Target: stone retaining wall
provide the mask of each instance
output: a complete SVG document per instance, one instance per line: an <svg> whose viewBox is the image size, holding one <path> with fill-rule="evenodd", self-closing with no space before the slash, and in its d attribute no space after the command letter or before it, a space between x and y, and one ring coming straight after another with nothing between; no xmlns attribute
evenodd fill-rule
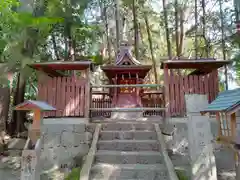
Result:
<svg viewBox="0 0 240 180"><path fill-rule="evenodd" d="M41 155L41 165L42 169L46 170L52 167L68 168L78 161L77 159L84 157L88 153L89 147L91 143L92 137L92 132L94 131L94 127L87 124L85 119L75 118L48 118L43 120L43 126L41 132L42 132L43 144Z"/></svg>

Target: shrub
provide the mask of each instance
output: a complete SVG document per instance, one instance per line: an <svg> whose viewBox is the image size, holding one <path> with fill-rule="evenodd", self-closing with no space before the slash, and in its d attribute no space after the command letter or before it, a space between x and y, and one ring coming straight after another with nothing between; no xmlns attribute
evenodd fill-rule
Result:
<svg viewBox="0 0 240 180"><path fill-rule="evenodd" d="M79 167L77 168L72 169L72 170L65 179L66 180L79 180L80 176L80 170L81 170Z"/></svg>

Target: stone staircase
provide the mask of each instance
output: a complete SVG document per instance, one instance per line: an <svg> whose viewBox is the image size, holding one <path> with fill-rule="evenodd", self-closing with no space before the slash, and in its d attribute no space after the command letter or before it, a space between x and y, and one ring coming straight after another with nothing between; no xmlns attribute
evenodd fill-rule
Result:
<svg viewBox="0 0 240 180"><path fill-rule="evenodd" d="M149 123L129 123L108 123L102 124L99 134L95 156L91 167L89 179L92 180L170 180L169 172L166 165L165 159L163 156L162 150L156 130L156 125Z"/></svg>

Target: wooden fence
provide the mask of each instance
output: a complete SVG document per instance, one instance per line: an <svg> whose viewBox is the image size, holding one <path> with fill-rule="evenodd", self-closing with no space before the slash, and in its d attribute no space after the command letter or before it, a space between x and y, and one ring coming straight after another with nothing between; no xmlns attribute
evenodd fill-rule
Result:
<svg viewBox="0 0 240 180"><path fill-rule="evenodd" d="M52 78L48 77L47 79L39 81L38 90L38 100L44 101L48 103L57 109L57 111L55 112L46 112L45 111L44 116L53 117L72 117L70 116L78 117L82 117L86 116L85 106L87 101L86 97L89 97L87 93L89 93L89 89L88 91L86 86L87 82L85 78L67 77L54 77Z"/></svg>
<svg viewBox="0 0 240 180"><path fill-rule="evenodd" d="M147 107L160 108L164 108L165 106L163 94L157 94L151 93L146 96L142 97L142 101L143 107ZM164 111L150 110L152 111L145 111L143 114L144 117L151 116L159 116L163 117L165 116Z"/></svg>
<svg viewBox="0 0 240 180"><path fill-rule="evenodd" d="M162 94L152 94L142 98L142 101L143 107L155 107L153 108L160 107L164 107L164 103L163 96ZM105 99L103 98L93 98L92 101L92 108L110 108L112 102L110 98ZM101 110L91 112L91 117L101 117L110 118L111 116L111 111L102 110L100 109ZM153 116L164 116L164 112L162 111L153 110L149 110L142 113L144 117Z"/></svg>
<svg viewBox="0 0 240 180"><path fill-rule="evenodd" d="M93 98L92 101L92 106L90 107L95 108L110 108L111 106L111 100L110 98L106 99L102 98ZM110 118L111 116L111 112L103 111L104 110L100 110L98 111L94 111L90 113L90 116L93 117L101 117Z"/></svg>
<svg viewBox="0 0 240 180"><path fill-rule="evenodd" d="M206 94L208 97L209 103L213 101L216 97L218 94L219 89L218 84L218 74L217 70L205 75L199 75L201 76L195 75L183 76L174 74L171 70L169 76L169 83L166 84L166 91L168 95L167 100L168 98L169 106L169 112L170 116L184 116L186 113L186 108L184 96L186 94L194 94L192 93L201 94Z"/></svg>

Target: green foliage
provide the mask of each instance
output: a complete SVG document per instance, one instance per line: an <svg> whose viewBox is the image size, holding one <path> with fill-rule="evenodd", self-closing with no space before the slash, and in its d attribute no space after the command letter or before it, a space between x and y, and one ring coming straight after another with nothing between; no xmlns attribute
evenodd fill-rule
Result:
<svg viewBox="0 0 240 180"><path fill-rule="evenodd" d="M232 58L233 62L233 65L235 69L236 73L237 79L240 80L240 52L239 51L235 53L233 59Z"/></svg>
<svg viewBox="0 0 240 180"><path fill-rule="evenodd" d="M179 180L190 180L186 175L186 173L182 170L175 170Z"/></svg>
<svg viewBox="0 0 240 180"><path fill-rule="evenodd" d="M80 176L80 170L82 169L78 168L74 168L74 170L73 168L69 175L64 179L66 180L79 180Z"/></svg>

